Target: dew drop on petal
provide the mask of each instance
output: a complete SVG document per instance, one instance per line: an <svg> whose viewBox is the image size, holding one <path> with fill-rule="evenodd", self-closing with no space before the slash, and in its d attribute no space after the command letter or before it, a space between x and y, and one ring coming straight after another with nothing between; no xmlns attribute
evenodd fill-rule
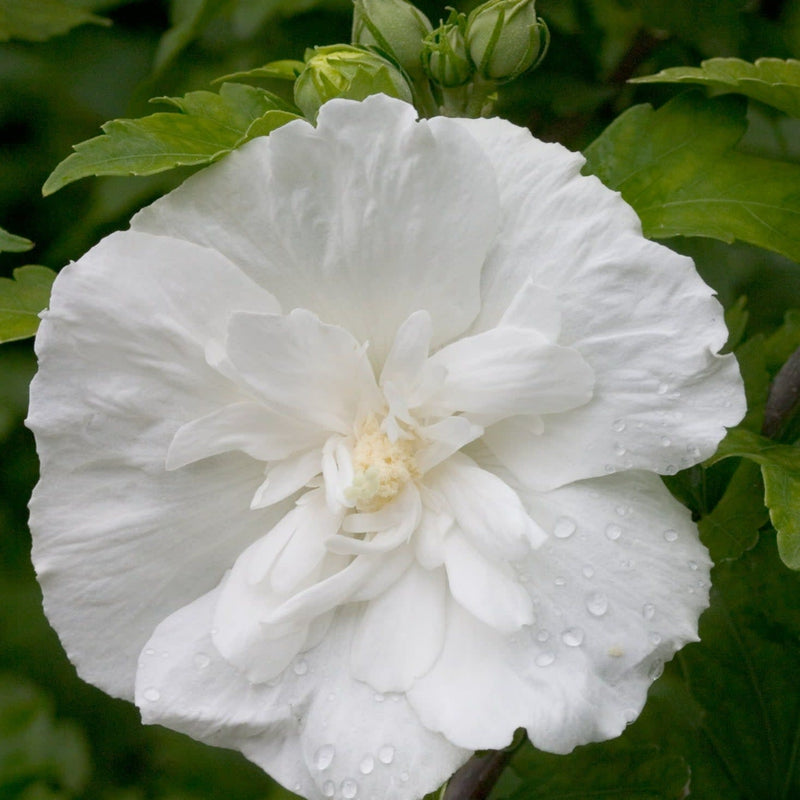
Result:
<svg viewBox="0 0 800 800"><path fill-rule="evenodd" d="M658 384L657 390L657 394L662 395L666 394L669 389L669 388L668 384L662 382Z"/></svg>
<svg viewBox="0 0 800 800"><path fill-rule="evenodd" d="M201 670L205 669L210 665L211 661L210 657L206 654L201 652L194 655L193 659L193 663L196 669Z"/></svg>
<svg viewBox="0 0 800 800"><path fill-rule="evenodd" d="M577 647L581 645L584 639L584 631L578 627L573 627L563 631L561 637L563 642L568 646L573 647Z"/></svg>
<svg viewBox="0 0 800 800"><path fill-rule="evenodd" d="M627 451L624 445L619 442L614 443L614 452L617 456L621 456L625 455Z"/></svg>
<svg viewBox="0 0 800 800"><path fill-rule="evenodd" d="M673 529L666 529L663 534L663 538L668 542L675 542L678 538L678 533Z"/></svg>
<svg viewBox="0 0 800 800"><path fill-rule="evenodd" d="M557 538L561 539L565 539L573 535L577 527L577 526L574 520L568 517L562 517L557 520L552 534Z"/></svg>
<svg viewBox="0 0 800 800"><path fill-rule="evenodd" d="M401 782L406 783L404 782L408 782L409 778L409 776L408 772L402 771L404 772L401 772L399 777Z"/></svg>
<svg viewBox="0 0 800 800"><path fill-rule="evenodd" d="M587 565L582 568L582 574L585 578L590 579L595 575L595 571L593 567Z"/></svg>
<svg viewBox="0 0 800 800"><path fill-rule="evenodd" d="M144 655L147 656L151 656L155 655L155 650L152 648L148 648L144 650Z"/></svg>
<svg viewBox="0 0 800 800"><path fill-rule="evenodd" d="M321 771L326 770L331 764L334 758L335 752L335 748L331 745L324 745L316 751L314 758L314 763L317 769Z"/></svg>
<svg viewBox="0 0 800 800"><path fill-rule="evenodd" d="M648 603L643 606L642 610L642 614L644 618L648 620L653 619L656 611L655 605L651 603Z"/></svg>
<svg viewBox="0 0 800 800"><path fill-rule="evenodd" d="M145 699L150 702L157 702L160 698L160 693L158 689L152 687L145 689L143 695Z"/></svg>
<svg viewBox="0 0 800 800"><path fill-rule="evenodd" d="M648 639L652 645L657 645L661 643L662 639L661 635L655 632L651 632L648 636Z"/></svg>
<svg viewBox="0 0 800 800"><path fill-rule="evenodd" d="M349 778L342 781L341 786L341 790L342 796L348 800L352 800L358 792L358 784L352 779Z"/></svg>
<svg viewBox="0 0 800 800"><path fill-rule="evenodd" d="M626 427L626 422L620 418L615 420L612 424L612 429L616 432L620 432L624 431Z"/></svg>
<svg viewBox="0 0 800 800"><path fill-rule="evenodd" d="M550 634L547 630L543 629L537 632L536 639L540 642L544 642L550 638Z"/></svg>
<svg viewBox="0 0 800 800"><path fill-rule="evenodd" d="M650 667L648 671L648 676L652 682L656 680L663 674L664 668L664 663L661 661L655 661Z"/></svg>
<svg viewBox="0 0 800 800"><path fill-rule="evenodd" d="M390 745L387 745L380 748L378 752L378 758L381 763L386 764L391 764L394 758L395 751L394 747Z"/></svg>
<svg viewBox="0 0 800 800"><path fill-rule="evenodd" d="M556 659L556 655L552 652L548 651L540 654L536 657L535 662L537 666L544 667L548 666L554 663Z"/></svg>
<svg viewBox="0 0 800 800"><path fill-rule="evenodd" d="M566 582L565 578L561 577L558 577L554 579L554 583L555 585L560 587L565 586Z"/></svg>
<svg viewBox="0 0 800 800"><path fill-rule="evenodd" d="M664 447L668 447L671 445L671 441L670 437L662 436L660 440L662 446Z"/></svg>
<svg viewBox="0 0 800 800"><path fill-rule="evenodd" d="M374 766L374 758L370 755L366 755L360 763L359 768L361 773L365 775L372 773Z"/></svg>
<svg viewBox="0 0 800 800"><path fill-rule="evenodd" d="M374 701L380 703L384 702L385 700L385 695L384 695L380 693L375 693L373 696Z"/></svg>
<svg viewBox="0 0 800 800"><path fill-rule="evenodd" d="M308 665L305 660L301 660L296 662L293 666L293 670L296 675L300 676L305 675L308 671Z"/></svg>
<svg viewBox="0 0 800 800"><path fill-rule="evenodd" d="M630 511L630 507L623 505L618 505L615 509L616 513L620 516L626 516Z"/></svg>
<svg viewBox="0 0 800 800"><path fill-rule="evenodd" d="M696 571L698 570L698 566L697 562L690 560L688 564L691 570Z"/></svg>
<svg viewBox="0 0 800 800"><path fill-rule="evenodd" d="M324 782L322 788L322 792L324 796L329 798L334 796L335 792L335 785L332 780L328 780Z"/></svg>
<svg viewBox="0 0 800 800"><path fill-rule="evenodd" d="M599 617L604 615L608 609L608 601L605 595L601 592L593 592L586 597L586 607L590 614Z"/></svg>
<svg viewBox="0 0 800 800"><path fill-rule="evenodd" d="M621 527L615 524L609 524L605 530L605 534L608 539L612 541L618 540L622 534L622 530Z"/></svg>
<svg viewBox="0 0 800 800"><path fill-rule="evenodd" d="M632 570L635 566L635 561L630 559L622 559L620 562L620 567L627 571Z"/></svg>

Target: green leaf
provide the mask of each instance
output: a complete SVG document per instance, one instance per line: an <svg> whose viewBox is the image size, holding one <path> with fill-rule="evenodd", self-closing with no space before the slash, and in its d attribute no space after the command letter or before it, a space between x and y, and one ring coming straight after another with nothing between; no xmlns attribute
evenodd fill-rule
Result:
<svg viewBox="0 0 800 800"><path fill-rule="evenodd" d="M304 69L305 65L304 61L288 60L281 60L268 63L263 66L230 74L217 79L215 83L227 80L236 79L274 79L294 81Z"/></svg>
<svg viewBox="0 0 800 800"><path fill-rule="evenodd" d="M82 733L72 723L54 719L49 701L36 687L11 676L1 675L0 680L0 797L73 797L85 787L89 771L88 749ZM48 794L47 789L58 794Z"/></svg>
<svg viewBox="0 0 800 800"><path fill-rule="evenodd" d="M44 266L29 265L14 269L14 279L0 278L0 343L26 338L34 335L38 329L39 321L38 314L48 305L51 287L57 274Z"/></svg>
<svg viewBox="0 0 800 800"><path fill-rule="evenodd" d="M763 466L777 467L796 474L800 477L800 446L779 444L772 440L751 431L736 428L730 430L714 455L705 463L709 465L729 457L744 457Z"/></svg>
<svg viewBox="0 0 800 800"><path fill-rule="evenodd" d="M747 296L742 296L737 299L735 304L725 311L725 323L729 332L729 336L725 346L725 352L731 352L742 342L749 319L749 312L747 309Z"/></svg>
<svg viewBox="0 0 800 800"><path fill-rule="evenodd" d="M265 90L239 84L224 84L218 94L205 91L192 92L181 98L160 98L178 108L181 113L161 112L135 120L122 119L109 122L103 126L104 135L89 140L74 147L75 152L59 164L44 184L43 193L47 195L80 178L101 175L150 175L180 166L201 165L211 163L255 136L264 135L297 117L286 103Z"/></svg>
<svg viewBox="0 0 800 800"><path fill-rule="evenodd" d="M656 74L632 79L631 83L663 83L700 84L721 93L738 93L779 109L794 117L800 117L800 61L792 59L762 58L753 63L736 58L714 58L701 62L701 67L677 67L664 70Z"/></svg>
<svg viewBox="0 0 800 800"><path fill-rule="evenodd" d="M26 238L12 234L0 227L0 252L24 252L33 248L34 243Z"/></svg>
<svg viewBox="0 0 800 800"><path fill-rule="evenodd" d="M513 768L524 784L510 795L511 800L562 800L599 797L609 800L678 800L690 778L687 764L681 756L663 754L656 746L636 747L612 742L579 747L568 755L554 755L536 750L527 744L513 762Z"/></svg>
<svg viewBox="0 0 800 800"><path fill-rule="evenodd" d="M585 170L598 176L607 186L619 190L640 216L646 236L664 239L676 235L713 237L728 242L739 239L800 261L800 165L750 156L733 149L747 128L745 98L731 96L709 99L694 90L676 98L657 111L648 105L634 106L618 118L586 149L587 164Z"/></svg>
<svg viewBox="0 0 800 800"><path fill-rule="evenodd" d="M711 512L702 518L698 523L701 538L716 563L726 560L739 558L742 554L754 546L758 540L759 530L768 520L768 513L763 501L764 487L760 466L749 461L743 461L737 468L722 497Z"/></svg>
<svg viewBox="0 0 800 800"><path fill-rule="evenodd" d="M741 427L756 432L760 431L764 420L765 410L770 384L770 376L766 366L764 338L760 333L740 345L735 352L744 384L747 403L747 410L745 418L739 423Z"/></svg>
<svg viewBox="0 0 800 800"><path fill-rule="evenodd" d="M779 554L783 562L792 570L800 570L800 477L777 467L764 466L762 469L765 488L765 500L772 523L777 532L777 542Z"/></svg>
<svg viewBox="0 0 800 800"><path fill-rule="evenodd" d="M101 25L111 25L110 20L92 14L76 6L60 0L0 0L0 41L7 41L11 39L18 39L30 41L43 41L67 32L77 26L89 23Z"/></svg>
<svg viewBox="0 0 800 800"><path fill-rule="evenodd" d="M800 345L800 309L790 309L784 315L784 322L777 330L766 339L765 346L765 356L768 369L773 372L777 372Z"/></svg>

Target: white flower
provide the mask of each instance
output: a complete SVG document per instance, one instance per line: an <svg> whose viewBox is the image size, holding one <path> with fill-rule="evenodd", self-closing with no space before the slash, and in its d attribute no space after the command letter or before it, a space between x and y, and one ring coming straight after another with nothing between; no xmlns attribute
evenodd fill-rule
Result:
<svg viewBox="0 0 800 800"><path fill-rule="evenodd" d="M413 798L433 789L476 749L504 747L521 725L538 748L563 753L584 742L615 736L641 711L649 684L664 660L697 635L697 618L707 603L709 560L687 511L671 498L658 477L705 459L743 412L743 393L735 359L716 355L727 337L719 306L689 260L643 238L635 212L594 178L580 177L581 157L501 120L416 119L413 107L378 95L361 103L334 101L322 108L317 129L299 120L247 145L137 215L129 231L111 235L59 276L37 340L41 368L32 388L30 420L41 456L42 476L31 504L34 556L49 617L82 676L112 694L136 700L145 722L161 723L213 744L237 748L288 787L310 798Z"/></svg>

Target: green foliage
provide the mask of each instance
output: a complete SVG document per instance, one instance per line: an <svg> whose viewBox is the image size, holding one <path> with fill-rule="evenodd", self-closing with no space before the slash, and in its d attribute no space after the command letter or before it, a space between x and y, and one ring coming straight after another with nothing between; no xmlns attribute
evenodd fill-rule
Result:
<svg viewBox="0 0 800 800"><path fill-rule="evenodd" d="M54 719L51 705L43 694L31 684L8 675L0 675L0 798L12 798L66 800L77 795L85 786L89 772L89 758L87 745L79 729L70 722Z"/></svg>
<svg viewBox="0 0 800 800"><path fill-rule="evenodd" d="M39 42L65 33L77 26L89 23L101 25L109 25L111 21L95 15L77 6L61 0L0 0L0 42L16 39Z"/></svg>
<svg viewBox="0 0 800 800"><path fill-rule="evenodd" d="M230 74L219 79L218 81L240 79L269 79L286 80L294 82L305 67L305 62L296 60L289 59L272 62L263 66Z"/></svg>
<svg viewBox="0 0 800 800"><path fill-rule="evenodd" d="M765 490L764 500L769 510L771 521L777 532L777 543L780 557L787 566L795 570L800 570L800 475L774 466L766 465L762 467Z"/></svg>
<svg viewBox="0 0 800 800"><path fill-rule="evenodd" d="M33 248L34 243L23 237L12 234L0 227L0 252L24 252Z"/></svg>
<svg viewBox="0 0 800 800"><path fill-rule="evenodd" d="M678 67L666 69L656 74L632 79L631 83L661 83L700 84L721 93L738 93L779 109L795 117L800 117L800 61L792 59L760 58L754 64L735 58L714 58L702 62L701 67Z"/></svg>
<svg viewBox="0 0 800 800"><path fill-rule="evenodd" d="M173 104L181 113L160 112L140 119L118 119L103 125L104 135L96 137L74 147L75 152L58 165L43 187L44 195L51 194L71 182L87 176L110 175L149 175L181 166L195 166L211 163L255 136L264 135L298 117L285 102L267 90L228 82L221 87L219 94L206 91L192 92L180 98L161 98L162 102Z"/></svg>
<svg viewBox="0 0 800 800"><path fill-rule="evenodd" d="M733 149L746 130L745 100L734 96L710 99L691 91L672 100L657 111L646 105L635 106L620 116L586 151L586 172L596 174L608 186L619 190L640 216L645 234L650 237L703 236L730 242L739 239L800 261L800 165L755 157Z"/></svg>
<svg viewBox="0 0 800 800"><path fill-rule="evenodd" d="M48 305L50 290L56 273L43 266L29 265L14 270L14 279L0 278L0 343L26 338L34 335L38 329L39 321L38 314Z"/></svg>

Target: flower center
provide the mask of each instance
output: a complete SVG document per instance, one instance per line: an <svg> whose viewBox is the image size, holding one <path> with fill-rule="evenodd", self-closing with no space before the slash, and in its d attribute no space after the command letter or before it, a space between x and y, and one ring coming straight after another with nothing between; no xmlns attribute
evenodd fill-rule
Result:
<svg viewBox="0 0 800 800"><path fill-rule="evenodd" d="M374 416L370 416L363 425L352 451L353 476L352 485L345 490L345 495L359 511L368 512L377 511L394 498L408 481L418 479L420 474L415 457L419 444L418 438L411 436L400 436L393 442L381 428Z"/></svg>

